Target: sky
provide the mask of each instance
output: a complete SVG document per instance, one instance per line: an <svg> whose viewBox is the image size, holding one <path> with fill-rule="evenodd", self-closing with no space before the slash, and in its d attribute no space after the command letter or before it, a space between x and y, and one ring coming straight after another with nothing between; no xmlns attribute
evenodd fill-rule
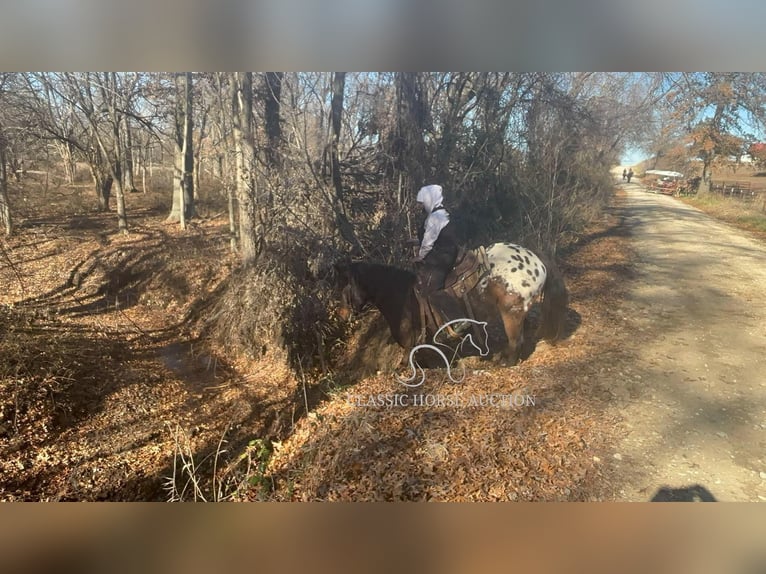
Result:
<svg viewBox="0 0 766 574"><path fill-rule="evenodd" d="M625 152L622 158L621 165L631 166L639 163L647 158L647 154L640 150L634 149L630 149Z"/></svg>

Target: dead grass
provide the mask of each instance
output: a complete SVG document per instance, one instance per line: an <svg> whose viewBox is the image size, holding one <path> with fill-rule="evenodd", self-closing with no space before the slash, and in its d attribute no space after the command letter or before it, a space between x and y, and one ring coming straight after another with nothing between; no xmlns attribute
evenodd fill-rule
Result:
<svg viewBox="0 0 766 574"><path fill-rule="evenodd" d="M685 203L699 209L715 218L730 224L737 228L754 234L762 239L766 239L766 193L754 201L748 202L737 199L722 197L720 195L708 193L693 197L685 197L677 198Z"/></svg>

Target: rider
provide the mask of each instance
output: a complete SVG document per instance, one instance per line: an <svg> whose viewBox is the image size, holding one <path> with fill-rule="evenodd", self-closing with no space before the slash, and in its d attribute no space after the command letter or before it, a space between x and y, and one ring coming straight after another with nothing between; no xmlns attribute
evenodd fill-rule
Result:
<svg viewBox="0 0 766 574"><path fill-rule="evenodd" d="M454 225L450 224L450 218L449 214L442 204L443 200L442 189L441 185L428 185L421 188L417 195L417 201L423 208L427 216L423 225L419 231L419 250L413 261L420 264L417 270L418 282L421 293L425 296L444 288L445 279L455 264L459 249L459 244Z"/></svg>

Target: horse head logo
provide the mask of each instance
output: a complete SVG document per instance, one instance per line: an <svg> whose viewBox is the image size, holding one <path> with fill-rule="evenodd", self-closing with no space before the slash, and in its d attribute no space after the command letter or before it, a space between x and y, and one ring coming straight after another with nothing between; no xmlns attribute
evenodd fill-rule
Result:
<svg viewBox="0 0 766 574"><path fill-rule="evenodd" d="M421 344L412 348L408 358L411 375L406 378L396 377L398 382L410 388L415 388L421 386L425 380L425 370L415 361L415 355L420 351L426 349L433 351L440 357L446 366L448 378L454 383L461 383L465 378L465 367L461 366L463 370L459 379L453 378L451 365L454 360L463 349L465 344L468 343L479 352L480 356L485 357L489 354L487 323L465 318L459 318L446 323L437 330L432 338L432 344ZM483 334L477 344L470 332L463 336L455 348L438 341L439 335L453 325L466 323L480 327ZM444 349L451 353L451 359L447 358ZM415 382L418 369L420 373L420 380Z"/></svg>

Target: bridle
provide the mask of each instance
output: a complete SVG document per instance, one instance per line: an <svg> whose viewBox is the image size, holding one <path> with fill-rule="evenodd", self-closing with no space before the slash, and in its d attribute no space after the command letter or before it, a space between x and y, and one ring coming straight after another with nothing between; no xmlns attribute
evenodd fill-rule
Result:
<svg viewBox="0 0 766 574"><path fill-rule="evenodd" d="M356 285L355 280L352 276L349 276L347 284L342 288L340 297L341 301L341 310L346 319L350 318L353 313L360 311L363 306L363 302L358 292L359 287Z"/></svg>

